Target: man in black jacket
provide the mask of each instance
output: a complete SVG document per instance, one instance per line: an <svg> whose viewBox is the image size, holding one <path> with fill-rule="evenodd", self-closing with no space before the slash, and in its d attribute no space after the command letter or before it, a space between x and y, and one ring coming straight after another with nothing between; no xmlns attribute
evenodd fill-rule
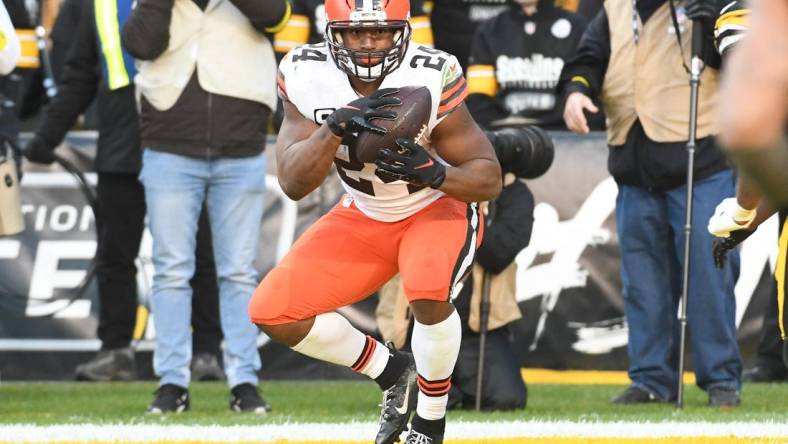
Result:
<svg viewBox="0 0 788 444"><path fill-rule="evenodd" d="M617 184L616 222L621 252L621 272L625 312L628 326L629 376L633 384L610 402L620 405L674 400L678 384L679 325L676 315L681 294L686 197L689 78L682 65L690 56L691 29L717 18L704 11L705 0L674 2L667 0L609 0L587 28L575 57L564 67L559 85L566 97L564 117L569 129L580 134L589 132L585 111L598 111L590 99L600 94L607 113L609 154L608 167ZM714 139L716 132L714 109L719 56L709 44L704 54L708 67L703 71L698 92L697 141L694 164L694 190L692 210L696 223L692 225L687 314L692 333L690 339L697 385L708 392L709 405L731 409L739 404L742 366L736 336L734 287L738 255L721 269L715 269L710 248L712 237L698 221L707 221L717 202L733 193L734 177ZM703 38L711 43L713 30L707 25Z"/></svg>
<svg viewBox="0 0 788 444"><path fill-rule="evenodd" d="M58 92L44 112L32 139L25 148L25 156L32 162L50 164L54 161L53 151L95 98L101 116L95 166L98 176L96 225L98 233L96 259L99 305L99 323L97 333L102 343L101 350L94 359L77 367L76 378L83 380L126 380L135 378L136 366L131 342L137 313L136 259L144 228L145 206L143 189L137 178L141 163L140 137L133 86L130 82L134 72L133 60L118 46L111 46L121 38L117 31L112 35L112 24L128 13L131 3L121 0L116 3L120 15L100 20L96 15L96 9L107 2L91 2L81 8L79 23L75 30ZM201 219L200 241L196 250L197 266L192 285L198 295L194 301L195 352L199 359L201 372L216 376L220 371L216 363L221 341L221 332L218 319L218 294L208 221L206 216ZM107 63L107 57L119 60L120 64Z"/></svg>
<svg viewBox="0 0 788 444"><path fill-rule="evenodd" d="M210 218L219 284L221 325L225 336L224 363L231 394L230 409L265 414L270 408L257 391L260 357L256 348L257 328L247 318L247 304L259 280L254 266L263 210L266 161L263 154L268 120L276 102L276 68L273 48L267 36L284 28L290 16L290 3L285 0L228 0L210 1L139 0L123 28L122 41L129 52L140 61L135 82L140 93L143 164L141 174L153 240L154 284L151 299L156 331L154 369L161 382L155 398L148 409L149 413L180 412L189 408L189 299L193 296L186 283L194 268L193 252L199 208L205 200Z"/></svg>
<svg viewBox="0 0 788 444"><path fill-rule="evenodd" d="M537 125L548 128L565 128L561 117L562 111L555 89L565 62L573 55L586 26L586 21L581 16L555 7L551 0L518 0L497 16L482 23L477 29L471 48L468 70L468 84L469 88L468 107L475 120L481 125L486 126L497 120L508 118L519 118L524 123Z"/></svg>

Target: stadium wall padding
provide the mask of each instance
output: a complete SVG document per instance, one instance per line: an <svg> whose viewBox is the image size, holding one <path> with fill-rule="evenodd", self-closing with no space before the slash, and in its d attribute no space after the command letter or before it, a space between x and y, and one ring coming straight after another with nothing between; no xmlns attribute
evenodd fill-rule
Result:
<svg viewBox="0 0 788 444"><path fill-rule="evenodd" d="M551 133L556 145L555 163L545 176L527 182L536 197L535 223L531 244L518 255L517 295L524 317L510 326L518 359L525 368L626 370L626 323L623 315L614 214L616 187L606 170L607 149L603 132L581 137L559 132ZM97 309L96 286L92 281L77 298L73 289L82 279L95 250L95 223L90 207L71 176L56 167L26 166L21 190L27 230L19 235L0 239L0 380L71 380L74 366L89 357L101 345L95 338ZM771 221L743 244L741 273L737 285L737 320L743 356L751 361L760 331L762 311L773 291L771 274L776 254L776 221ZM287 200L277 188L276 178L270 175L257 267L261 277L274 265L279 252L337 201L343 190L333 174L321 188L297 203ZM260 335L258 342L263 361L262 377L300 379L355 377L351 371L302 357ZM95 133L75 131L58 151L88 172L95 149ZM152 273L150 233L145 233L138 263L139 304L147 306ZM142 377L153 378L150 360L155 334L149 321L134 345L138 351L138 366ZM376 300L376 295L341 312L363 330L375 333L373 314ZM275 171L272 147L269 151L269 173ZM96 175L89 173L87 178L95 183ZM707 221L693 221L705 225Z"/></svg>

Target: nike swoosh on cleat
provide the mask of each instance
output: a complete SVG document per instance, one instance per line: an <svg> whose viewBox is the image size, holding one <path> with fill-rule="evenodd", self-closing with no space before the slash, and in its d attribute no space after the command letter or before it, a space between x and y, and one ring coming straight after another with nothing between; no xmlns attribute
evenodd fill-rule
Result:
<svg viewBox="0 0 788 444"><path fill-rule="evenodd" d="M395 409L399 414L404 415L407 413L408 407L409 394L410 388L410 384L408 384L406 388L406 393L405 391L403 405L400 407L395 407Z"/></svg>
<svg viewBox="0 0 788 444"><path fill-rule="evenodd" d="M421 165L414 168L415 169L421 169L429 167L433 165L434 163L432 159L429 160L429 161Z"/></svg>

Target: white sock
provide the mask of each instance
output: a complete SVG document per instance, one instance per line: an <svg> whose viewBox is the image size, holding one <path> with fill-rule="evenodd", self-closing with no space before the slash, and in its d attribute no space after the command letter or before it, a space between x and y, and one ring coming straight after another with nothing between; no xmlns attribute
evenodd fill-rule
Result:
<svg viewBox="0 0 788 444"><path fill-rule="evenodd" d="M349 321L339 314L334 312L316 315L314 323L306 337L292 348L293 350L313 358L352 368L353 370L374 378L380 375L387 363L389 356L388 349L382 344L353 327Z"/></svg>
<svg viewBox="0 0 788 444"><path fill-rule="evenodd" d="M417 413L421 418L429 420L436 420L445 416L449 390L451 386L450 379L455 366L460 347L461 337L461 322L459 316L455 310L448 318L434 325L426 325L415 321L411 344L417 369L419 390L417 408Z"/></svg>

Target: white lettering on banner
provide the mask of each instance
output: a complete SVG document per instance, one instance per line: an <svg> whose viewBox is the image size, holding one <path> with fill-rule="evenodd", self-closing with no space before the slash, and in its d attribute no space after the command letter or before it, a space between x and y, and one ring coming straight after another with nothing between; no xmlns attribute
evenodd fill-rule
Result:
<svg viewBox="0 0 788 444"><path fill-rule="evenodd" d="M517 255L516 261L518 268L516 280L517 302L524 301L541 296L540 316L530 350L534 350L538 341L545 330L546 319L555 307L562 290L587 286L588 271L583 268L579 260L586 247L609 243L612 234L602 225L614 212L617 193L617 186L612 178L607 178L597 185L572 219L560 221L555 207L543 202L538 204L534 211L534 222L531 244ZM741 267L735 290L736 302L736 326L740 324L755 289L760 281L765 267L773 271L777 253L776 233L778 224L776 215L761 225L757 231L741 245ZM578 339L573 345L573 349L590 354L602 354L610 352L614 348L626 345L627 327L623 317L587 324L570 322L569 326L577 330ZM548 262L538 264L536 258L553 255ZM705 225L707 221L696 220L692 223Z"/></svg>
<svg viewBox="0 0 788 444"><path fill-rule="evenodd" d="M50 225L53 230L57 232L61 232L70 231L75 226L78 217L76 209L70 206L60 205L53 209L50 219Z"/></svg>
<svg viewBox="0 0 788 444"><path fill-rule="evenodd" d="M469 9L468 16L469 20L473 22L479 22L490 19L498 15L506 9L505 5L501 6L489 5L471 5ZM503 3L500 1L493 1L489 3Z"/></svg>
<svg viewBox="0 0 788 444"><path fill-rule="evenodd" d="M80 207L66 204L56 206L50 211L48 205L39 205L23 204L22 209L23 215L31 214L33 218L33 223L32 228L37 232L41 232L47 229L61 233L76 230L82 232L86 232L92 228L95 221L95 217L91 207L87 205Z"/></svg>
<svg viewBox="0 0 788 444"><path fill-rule="evenodd" d="M533 88L538 89L546 89L553 88L557 85L564 63L563 59L556 57L546 57L541 54L537 53L525 58L521 57L511 57L504 55L500 55L496 60L496 78L498 83L502 89L517 87Z"/></svg>
<svg viewBox="0 0 788 444"><path fill-rule="evenodd" d="M76 260L90 260L95 255L96 241L39 241L32 273L26 315L31 317L49 315L58 311L69 305L69 300L57 300L50 304L42 304L42 301L49 301L54 295L54 290L58 288L74 288L85 278L86 270L63 270L59 268L60 261L69 259ZM69 310L72 317L87 317L90 310L90 300L85 300L79 304L80 310Z"/></svg>
<svg viewBox="0 0 788 444"><path fill-rule="evenodd" d="M20 252L21 246L21 242L14 240L0 240L0 259L14 259L18 258Z"/></svg>
<svg viewBox="0 0 788 444"><path fill-rule="evenodd" d="M541 92L513 92L506 94L504 101L504 105L510 113L515 114L528 110L537 110L542 111L551 110L555 107L556 98L554 94Z"/></svg>

